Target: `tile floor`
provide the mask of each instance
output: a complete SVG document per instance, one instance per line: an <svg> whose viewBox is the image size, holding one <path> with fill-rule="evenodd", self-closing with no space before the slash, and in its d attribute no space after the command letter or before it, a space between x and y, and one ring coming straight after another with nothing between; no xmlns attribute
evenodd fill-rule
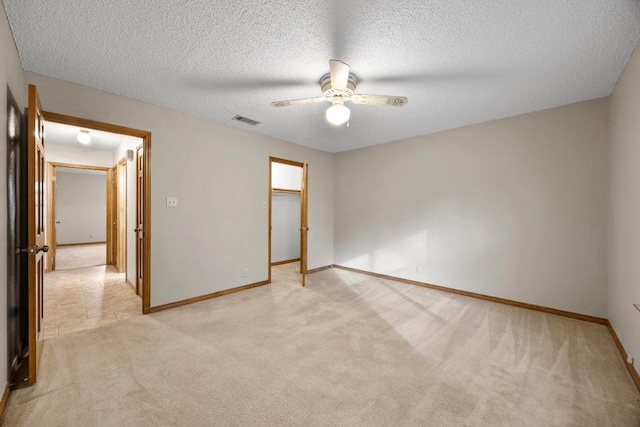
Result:
<svg viewBox="0 0 640 427"><path fill-rule="evenodd" d="M98 327L137 316L142 315L142 303L140 298L126 281L124 273L118 273L113 266L98 266L55 271L45 274L44 291L44 340L67 334Z"/></svg>

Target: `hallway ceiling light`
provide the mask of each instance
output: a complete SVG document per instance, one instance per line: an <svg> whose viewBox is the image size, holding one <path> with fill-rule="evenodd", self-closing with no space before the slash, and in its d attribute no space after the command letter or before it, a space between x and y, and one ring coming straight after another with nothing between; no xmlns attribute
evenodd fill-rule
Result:
<svg viewBox="0 0 640 427"><path fill-rule="evenodd" d="M81 129L78 134L77 137L78 142L85 145L90 143L91 142L91 138L90 131Z"/></svg>

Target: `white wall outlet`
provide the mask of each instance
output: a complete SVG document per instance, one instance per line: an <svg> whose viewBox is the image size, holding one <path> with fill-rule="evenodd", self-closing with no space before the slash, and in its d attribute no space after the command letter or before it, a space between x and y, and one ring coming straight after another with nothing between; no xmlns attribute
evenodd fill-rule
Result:
<svg viewBox="0 0 640 427"><path fill-rule="evenodd" d="M634 363L634 356L630 354L627 355L627 360L628 364L629 364L633 365Z"/></svg>
<svg viewBox="0 0 640 427"><path fill-rule="evenodd" d="M416 273L422 273L423 271L423 267L421 266L417 266L416 269Z"/></svg>
<svg viewBox="0 0 640 427"><path fill-rule="evenodd" d="M248 269L243 269L243 276L244 278L248 277L249 273Z"/></svg>
<svg viewBox="0 0 640 427"><path fill-rule="evenodd" d="M178 199L175 197L167 197L166 200L166 207L177 207L178 205Z"/></svg>
<svg viewBox="0 0 640 427"><path fill-rule="evenodd" d="M263 209L267 209L268 205L267 206L267 202L263 202Z"/></svg>

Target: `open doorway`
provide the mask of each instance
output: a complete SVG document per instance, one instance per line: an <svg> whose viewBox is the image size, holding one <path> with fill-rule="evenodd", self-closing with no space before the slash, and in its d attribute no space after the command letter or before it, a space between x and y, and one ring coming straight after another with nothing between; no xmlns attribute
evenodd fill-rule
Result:
<svg viewBox="0 0 640 427"><path fill-rule="evenodd" d="M298 263L297 271L302 274L302 286L305 286L305 282L307 251L307 234L309 229L307 223L307 167L306 163L270 157L269 178L269 278L271 282L271 267L278 265Z"/></svg>
<svg viewBox="0 0 640 427"><path fill-rule="evenodd" d="M108 168L104 167L55 163L48 161L47 187L48 191L47 210L48 225L46 238L49 249L46 256L46 272L102 265L107 264L106 250L107 238L107 202Z"/></svg>
<svg viewBox="0 0 640 427"><path fill-rule="evenodd" d="M14 141L11 131L21 117L17 114L11 114L13 105L8 105L8 131L10 146L9 154L15 157L15 168L9 167L9 205L15 204L14 215L10 216L10 229L20 230L20 234L16 233L12 270L16 271L20 280L17 286L19 293L19 303L12 299L11 303L18 319L25 321L24 335L21 330L17 337L19 339L16 364L12 358L10 384L11 389L34 384L37 380L45 333L45 297L44 292L46 263L45 255L49 250L46 240L48 227L47 207L50 195L47 184L48 167L46 157L49 145L47 133L53 123L63 124L112 133L139 138L144 149L140 168L142 179L136 195L142 201L139 206L132 205L143 212L133 212L132 218L141 218L142 222L137 226L135 232L142 242L139 247L145 252L139 257L142 261L141 272L142 294L140 312L150 313L150 228L151 136L150 132L44 111L35 85L28 85L28 107L26 111L26 132ZM58 305L69 305L79 302L71 297L60 295ZM109 277L102 277L101 285L114 284ZM65 284L75 283L72 278L61 282ZM66 149L61 149L60 155L64 157ZM88 316L88 310L84 308L84 314ZM65 160L53 160L66 163Z"/></svg>
<svg viewBox="0 0 640 427"><path fill-rule="evenodd" d="M43 115L48 129L54 124L63 124L73 126L79 129L92 129L96 135L107 133L118 135L123 139L111 156L112 173L118 171L119 178L126 174L126 188L116 196L116 187L122 189L123 184L118 177L111 177L110 184L113 197L109 200L118 200L126 190L126 213L119 207L120 217L119 226L115 232L111 229L112 235L123 236L126 232L126 237L120 238L120 242L126 241L126 245L120 253L125 255L126 275L128 284L137 290L142 299L142 311L146 314L150 312L150 272L151 268L150 257L151 238L150 225L151 221L150 196L151 168L151 133L142 130L44 111ZM109 244L111 239L107 238L107 259L113 256ZM107 227L113 227L113 218L109 217ZM122 217L126 217L126 222Z"/></svg>
<svg viewBox="0 0 640 427"><path fill-rule="evenodd" d="M46 215L48 227L45 232L48 247L43 295L44 315L44 340L59 336L116 322L143 314L143 303L132 283L135 279L135 261L128 264L127 253L135 251L134 223L127 220L135 216L135 190L136 180L134 172L136 167L132 150L143 142L141 138L103 131L87 126L80 127L58 122L46 124L47 200ZM127 251L129 245L133 250Z"/></svg>

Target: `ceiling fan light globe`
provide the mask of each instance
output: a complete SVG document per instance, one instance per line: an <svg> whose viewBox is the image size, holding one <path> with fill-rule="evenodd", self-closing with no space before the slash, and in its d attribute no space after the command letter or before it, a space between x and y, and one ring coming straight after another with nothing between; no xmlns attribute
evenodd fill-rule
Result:
<svg viewBox="0 0 640 427"><path fill-rule="evenodd" d="M82 144L89 144L91 141L91 136L88 131L80 130L77 136L78 143L79 142Z"/></svg>
<svg viewBox="0 0 640 427"><path fill-rule="evenodd" d="M345 123L349 120L350 116L350 110L342 104L334 104L326 110L326 117L328 122L334 125L340 125Z"/></svg>

